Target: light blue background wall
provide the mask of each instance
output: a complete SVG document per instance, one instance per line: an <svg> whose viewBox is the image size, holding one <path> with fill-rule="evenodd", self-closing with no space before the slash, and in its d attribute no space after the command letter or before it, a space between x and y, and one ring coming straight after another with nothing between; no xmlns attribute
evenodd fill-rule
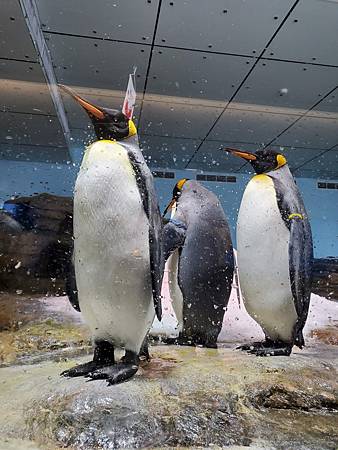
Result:
<svg viewBox="0 0 338 450"><path fill-rule="evenodd" d="M48 192L52 194L67 196L72 195L73 187L79 165L72 163L68 165L9 161L0 159L0 203L14 196L34 195L34 193ZM338 256L338 190L317 189L317 179L309 179L299 178L297 183L302 193L312 226L314 242L315 257ZM235 227L238 209L245 186L250 178L250 175L236 174L237 183L224 183L208 182L202 183L219 197L228 218L232 233L233 239L235 239ZM181 171L175 170L175 180L155 178L155 183L158 194L161 212L171 198L171 193L174 185L177 180L184 177L194 179L198 171Z"/></svg>

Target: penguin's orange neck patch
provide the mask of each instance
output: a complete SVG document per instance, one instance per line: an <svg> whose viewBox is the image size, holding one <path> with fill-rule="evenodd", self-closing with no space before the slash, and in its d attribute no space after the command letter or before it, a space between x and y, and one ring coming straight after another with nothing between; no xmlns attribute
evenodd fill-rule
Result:
<svg viewBox="0 0 338 450"><path fill-rule="evenodd" d="M268 175L264 174L256 174L252 179L257 182L262 183L270 183L271 178Z"/></svg>

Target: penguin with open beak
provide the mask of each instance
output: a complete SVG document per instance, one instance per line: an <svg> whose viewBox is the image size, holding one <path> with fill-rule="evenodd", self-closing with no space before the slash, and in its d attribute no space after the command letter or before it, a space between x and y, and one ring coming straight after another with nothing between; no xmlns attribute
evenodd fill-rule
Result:
<svg viewBox="0 0 338 450"><path fill-rule="evenodd" d="M217 348L217 339L222 327L223 319L230 295L234 269L233 249L229 227L222 207L216 195L194 180L182 179L174 187L172 199L164 212L164 216L171 208L171 217L163 230L163 251L165 259L168 259L169 279L169 290L179 327L179 337L173 342L181 345L202 346L210 348Z"/></svg>
<svg viewBox="0 0 338 450"><path fill-rule="evenodd" d="M94 379L106 379L109 384L115 384L129 379L137 372L139 365L139 353L155 315L161 320L161 288L164 265L161 244L162 222L154 188L153 178L139 148L136 126L120 111L105 108L92 104L67 87L59 86L72 96L87 112L94 126L97 140L86 149L75 186L74 199L74 260L76 284L74 278L69 284L72 289L77 288L77 298L72 301L76 307L76 302L91 330L95 347L93 360L65 371L62 375L70 377L85 376ZM125 348L125 355L119 362L115 361L114 348Z"/></svg>
<svg viewBox="0 0 338 450"><path fill-rule="evenodd" d="M255 153L232 149L225 149L231 154L242 158L251 164L256 174L247 185L241 202L237 224L237 242L239 277L245 306L249 314L262 328L266 337L265 342L258 342L242 346L241 348L259 356L276 355L290 355L294 344L301 349L304 345L303 329L307 318L311 293L313 249L310 224L301 195L287 164L285 156L272 150L260 150Z"/></svg>

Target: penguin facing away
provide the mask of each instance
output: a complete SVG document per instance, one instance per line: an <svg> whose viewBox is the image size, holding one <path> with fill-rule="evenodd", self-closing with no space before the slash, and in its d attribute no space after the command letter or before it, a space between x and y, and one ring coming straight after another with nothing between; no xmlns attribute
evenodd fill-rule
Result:
<svg viewBox="0 0 338 450"><path fill-rule="evenodd" d="M172 211L171 218L163 230L163 252L169 267L169 288L174 310L179 324L179 337L174 342L183 345L199 345L211 348L217 348L217 338L221 330L224 314L230 296L234 267L233 249L230 232L226 217L218 199L213 193L194 180L182 179L175 186L173 192L173 198L165 210L163 216L171 207Z"/></svg>
<svg viewBox="0 0 338 450"><path fill-rule="evenodd" d="M94 379L106 379L109 384L115 384L130 378L137 372L139 365L139 353L155 315L161 320L161 288L164 265L161 254L161 243L162 224L151 173L145 162L138 144L136 126L122 112L93 105L68 88L62 86L86 111L93 123L97 139L86 150L76 182L74 196L74 250L75 280L72 276L69 284L72 289L77 287L78 299L73 299L74 307L78 305L92 332L94 344L94 360L65 371L61 374L69 377L84 376ZM119 362L115 362L114 351L116 347L125 349L125 355Z"/></svg>
<svg viewBox="0 0 338 450"><path fill-rule="evenodd" d="M307 318L311 293L313 249L310 224L300 193L283 155L271 150L260 150L254 153L231 149L225 150L250 162L256 173L247 186L243 195L238 216L237 229L238 266L245 307L253 319L261 325L266 337L265 342L258 342L242 346L241 348L259 356L277 355L290 355L294 344L301 349L304 345L303 329Z"/></svg>

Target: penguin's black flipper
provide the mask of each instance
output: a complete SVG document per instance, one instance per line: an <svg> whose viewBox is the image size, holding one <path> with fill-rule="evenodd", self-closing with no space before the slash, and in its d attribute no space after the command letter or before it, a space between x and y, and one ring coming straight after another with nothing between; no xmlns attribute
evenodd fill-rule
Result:
<svg viewBox="0 0 338 450"><path fill-rule="evenodd" d="M161 320L162 316L161 293L162 281L164 270L164 259L162 253L162 220L158 204L152 175L145 161L141 152L137 153L133 149L129 149L128 152L129 159L133 167L139 192L142 200L143 206L149 221L149 237L150 265L154 305L157 318Z"/></svg>
<svg viewBox="0 0 338 450"><path fill-rule="evenodd" d="M168 223L164 226L163 231L162 245L163 247L163 256L166 262L172 252L178 248L182 247L184 243L186 235L186 226L182 223L172 219L170 219Z"/></svg>
<svg viewBox="0 0 338 450"><path fill-rule="evenodd" d="M304 326L307 318L309 308L312 283L312 266L313 258L311 232L308 225L303 221L308 218L301 219L299 216L292 219L290 231L289 258L289 266L291 285L295 306L298 317L294 333L295 343L298 347L302 348L304 344L304 340L302 332Z"/></svg>
<svg viewBox="0 0 338 450"><path fill-rule="evenodd" d="M286 186L283 179L279 178L277 173L272 176L276 192L278 206L284 222L290 232L289 255L289 269L291 285L295 308L297 313L298 317L294 332L294 344L301 348L304 344L304 340L302 332L304 326L307 318L310 301L312 280L313 247L311 229L303 201L296 184Z"/></svg>
<svg viewBox="0 0 338 450"><path fill-rule="evenodd" d="M79 304L77 287L76 283L75 270L73 258L73 253L72 251L72 255L69 260L67 269L65 277L65 291L71 304L76 311L81 312Z"/></svg>

